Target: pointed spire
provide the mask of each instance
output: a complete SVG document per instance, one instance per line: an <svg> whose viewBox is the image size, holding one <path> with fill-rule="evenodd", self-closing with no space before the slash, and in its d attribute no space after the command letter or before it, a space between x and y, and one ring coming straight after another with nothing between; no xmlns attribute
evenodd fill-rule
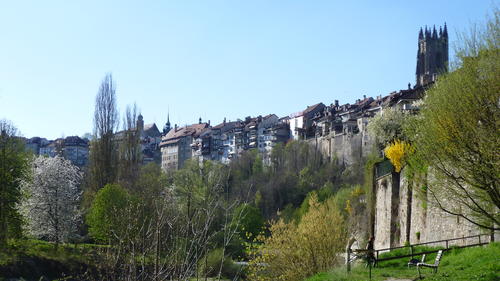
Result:
<svg viewBox="0 0 500 281"><path fill-rule="evenodd" d="M440 25L439 32L439 37L443 36L442 35L442 28Z"/></svg>
<svg viewBox="0 0 500 281"><path fill-rule="evenodd" d="M419 33L419 39L423 39L423 31L421 26Z"/></svg>
<svg viewBox="0 0 500 281"><path fill-rule="evenodd" d="M169 118L169 112L168 110L167 117L167 121L165 125L164 124L163 133L165 135L170 131L171 127L170 121Z"/></svg>
<svg viewBox="0 0 500 281"><path fill-rule="evenodd" d="M427 28L427 26L425 26L425 38L428 39L431 37L430 29Z"/></svg>
<svg viewBox="0 0 500 281"><path fill-rule="evenodd" d="M448 37L447 26L445 21L443 33L443 36Z"/></svg>
<svg viewBox="0 0 500 281"><path fill-rule="evenodd" d="M433 26L432 37L433 39L437 39L437 32L435 26L436 25Z"/></svg>

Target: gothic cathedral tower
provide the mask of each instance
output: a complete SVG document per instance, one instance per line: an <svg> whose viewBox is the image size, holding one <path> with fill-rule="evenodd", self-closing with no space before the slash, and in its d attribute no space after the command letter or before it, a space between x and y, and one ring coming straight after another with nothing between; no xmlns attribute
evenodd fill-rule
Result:
<svg viewBox="0 0 500 281"><path fill-rule="evenodd" d="M421 27L419 34L417 59L416 76L416 86L422 86L434 81L435 81L437 75L448 71L448 36L446 22L443 28L445 29L439 28L439 35L434 25L433 30L425 28L424 32Z"/></svg>

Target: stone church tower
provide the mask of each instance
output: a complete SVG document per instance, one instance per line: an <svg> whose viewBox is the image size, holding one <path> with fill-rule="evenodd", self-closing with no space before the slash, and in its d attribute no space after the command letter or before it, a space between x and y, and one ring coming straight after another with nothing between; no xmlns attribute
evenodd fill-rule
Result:
<svg viewBox="0 0 500 281"><path fill-rule="evenodd" d="M416 86L422 86L434 81L435 81L437 75L448 71L448 36L447 27L445 23L444 28L439 27L439 34L434 26L432 30L426 27L425 30L420 29L418 43L417 63L416 72Z"/></svg>

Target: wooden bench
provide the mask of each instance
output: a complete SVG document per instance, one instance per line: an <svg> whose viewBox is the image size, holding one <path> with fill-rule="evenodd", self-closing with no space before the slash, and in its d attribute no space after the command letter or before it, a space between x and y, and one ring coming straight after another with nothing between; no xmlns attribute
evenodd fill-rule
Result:
<svg viewBox="0 0 500 281"><path fill-rule="evenodd" d="M421 262L416 264L419 275L420 279L421 277L420 267L427 267L432 268L434 273L436 273L439 266L440 261L442 257L443 251L444 250L439 250L435 259L434 264L428 264Z"/></svg>

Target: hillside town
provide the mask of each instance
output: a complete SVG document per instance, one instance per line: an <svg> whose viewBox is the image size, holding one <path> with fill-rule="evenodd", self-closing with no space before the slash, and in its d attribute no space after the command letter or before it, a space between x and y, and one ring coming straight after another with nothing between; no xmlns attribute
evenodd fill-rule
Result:
<svg viewBox="0 0 500 281"><path fill-rule="evenodd" d="M182 168L184 163L188 159L194 158L200 161L210 160L228 164L245 150L255 149L260 153L265 164L269 164L270 155L273 147L279 143L285 143L291 140L304 140L320 147L325 159L335 159L345 165L352 164L355 160L368 154L373 144L366 129L370 119L387 108L397 108L403 111L417 111L418 107L414 103L424 97L426 87L433 83L439 73L447 70L448 52L448 34L446 23L444 27L421 30L418 35L418 48L415 86L408 84L408 88L392 92L384 96L370 97L364 95L352 103L340 104L338 100L326 105L322 102L307 106L303 110L280 117L272 113L253 117L249 116L232 121L224 119L221 123L213 126L209 120L204 122L200 116L198 123L187 125L171 124L168 118L161 132L155 123L144 124L143 114L138 116L136 129L139 133L143 159L143 163L157 162L166 172ZM90 140L76 136L53 140L37 137L26 139L27 146L37 155L44 155L52 157L59 155L64 157L80 167L84 167L88 161ZM118 141L122 133L118 132L115 137Z"/></svg>

